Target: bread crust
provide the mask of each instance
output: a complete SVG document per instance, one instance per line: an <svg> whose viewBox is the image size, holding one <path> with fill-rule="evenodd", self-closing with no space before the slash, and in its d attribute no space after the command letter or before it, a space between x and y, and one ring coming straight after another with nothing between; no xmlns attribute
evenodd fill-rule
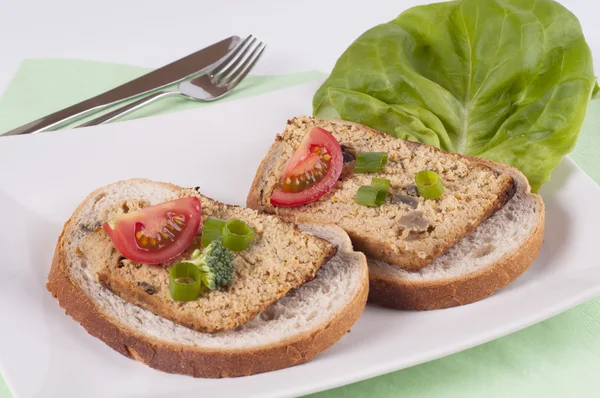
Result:
<svg viewBox="0 0 600 398"><path fill-rule="evenodd" d="M476 223L465 228L457 239L447 244L436 246L425 259L412 252L397 253L392 246L383 242L376 237L367 235L361 235L347 231L354 245L355 249L364 253L369 256L407 270L418 270L428 265L437 257L442 255L462 239L475 231L480 224ZM246 206L263 212L267 209L263 203L263 192L267 176L272 170L274 161L278 155L283 140L282 136L278 134L273 144L259 165L246 200ZM480 223L491 216L505 205L507 201L511 199L515 192L514 181L507 181L501 195L486 210L479 221ZM314 223L319 221L298 211L293 217L277 214L290 222ZM466 158L479 164L488 167L496 164L493 162L483 162L478 158L452 153L446 153L438 148L431 147L436 151L455 158ZM340 120L327 120L332 123L338 123L350 126L356 126L362 129L366 128L375 134L389 137L384 133L357 123ZM406 144L416 148L425 144L416 142L406 141ZM292 123L293 119L288 120L288 124ZM495 165L492 169L499 169Z"/></svg>
<svg viewBox="0 0 600 398"><path fill-rule="evenodd" d="M279 151L280 146L283 139L278 133L275 139L269 150L261 162L258 168L250 188L246 201L246 206L255 210L264 212L264 207L262 204L262 192L266 181L265 177L273 167L272 165Z"/></svg>
<svg viewBox="0 0 600 398"><path fill-rule="evenodd" d="M524 194L534 197L540 209L538 218L529 237L517 248L494 263L478 271L456 278L442 279L435 281L420 281L397 279L371 273L370 278L369 302L390 308L405 310L425 310L442 309L471 303L484 299L513 281L527 270L538 256L544 239L545 218L544 203L539 195L530 193L530 188L525 177L516 169L479 158L470 158L473 160L514 175L521 180L526 187Z"/></svg>
<svg viewBox="0 0 600 398"><path fill-rule="evenodd" d="M237 377L276 370L307 362L339 340L356 322L364 310L368 294L368 274L366 259L362 253L351 253L362 265L362 282L357 294L331 319L310 332L295 336L275 343L252 349L210 349L166 342L143 334L122 324L96 307L92 300L78 284L71 280L66 259L66 240L65 233L86 201L95 196L101 190L97 190L89 195L66 223L57 243L48 279L47 288L67 314L80 324L93 336L98 338L123 355L141 362L155 369L167 372L206 378Z"/></svg>

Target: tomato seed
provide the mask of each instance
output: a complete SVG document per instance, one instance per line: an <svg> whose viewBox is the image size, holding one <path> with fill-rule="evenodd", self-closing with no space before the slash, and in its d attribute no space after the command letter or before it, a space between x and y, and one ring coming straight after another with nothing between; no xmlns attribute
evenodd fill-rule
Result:
<svg viewBox="0 0 600 398"><path fill-rule="evenodd" d="M324 178L330 166L331 156L324 147L314 146L309 150L313 153L320 156L312 169L298 175L291 175L285 176L285 178L282 182L282 189L287 192L299 192L308 187L318 182Z"/></svg>
<svg viewBox="0 0 600 398"><path fill-rule="evenodd" d="M174 223L170 223L169 225L174 229L170 230L175 233L175 231L178 232L182 231L181 230L180 226Z"/></svg>

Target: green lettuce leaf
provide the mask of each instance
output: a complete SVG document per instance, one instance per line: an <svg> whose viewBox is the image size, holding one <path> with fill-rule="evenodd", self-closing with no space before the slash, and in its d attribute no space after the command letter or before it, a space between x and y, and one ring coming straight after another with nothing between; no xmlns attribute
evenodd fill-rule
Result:
<svg viewBox="0 0 600 398"><path fill-rule="evenodd" d="M591 54L576 17L553 0L459 0L416 7L408 10L392 21L375 27L361 35L339 58L330 76L313 98L313 114L318 117L339 118L364 124L399 138L423 142L450 151L486 158L519 168L528 178L535 191L549 179L550 172L575 145L591 96L597 89Z"/></svg>

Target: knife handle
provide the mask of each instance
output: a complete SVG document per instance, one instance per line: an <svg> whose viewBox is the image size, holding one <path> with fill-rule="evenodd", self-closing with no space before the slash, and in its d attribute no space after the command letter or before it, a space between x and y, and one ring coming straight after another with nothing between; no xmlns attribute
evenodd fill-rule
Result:
<svg viewBox="0 0 600 398"><path fill-rule="evenodd" d="M90 114L101 110L111 104L102 104L90 99L51 114L12 130L1 135L4 136L10 136L41 132L47 130L54 128L58 128L85 117Z"/></svg>

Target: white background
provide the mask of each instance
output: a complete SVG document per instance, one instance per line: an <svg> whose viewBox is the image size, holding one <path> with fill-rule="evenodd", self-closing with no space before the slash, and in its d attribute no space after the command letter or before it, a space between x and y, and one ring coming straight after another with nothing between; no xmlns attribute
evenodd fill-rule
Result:
<svg viewBox="0 0 600 398"><path fill-rule="evenodd" d="M23 59L48 57L57 58L77 58L153 67L161 66L230 35L254 34L267 43L269 47L255 70L255 74L276 74L314 69L330 71L338 57L355 38L370 27L393 19L402 11L412 6L436 1L394 0L341 0L337 1L319 0L124 0L0 0L0 92L5 88ZM561 0L579 19L596 60L600 60L600 0Z"/></svg>

